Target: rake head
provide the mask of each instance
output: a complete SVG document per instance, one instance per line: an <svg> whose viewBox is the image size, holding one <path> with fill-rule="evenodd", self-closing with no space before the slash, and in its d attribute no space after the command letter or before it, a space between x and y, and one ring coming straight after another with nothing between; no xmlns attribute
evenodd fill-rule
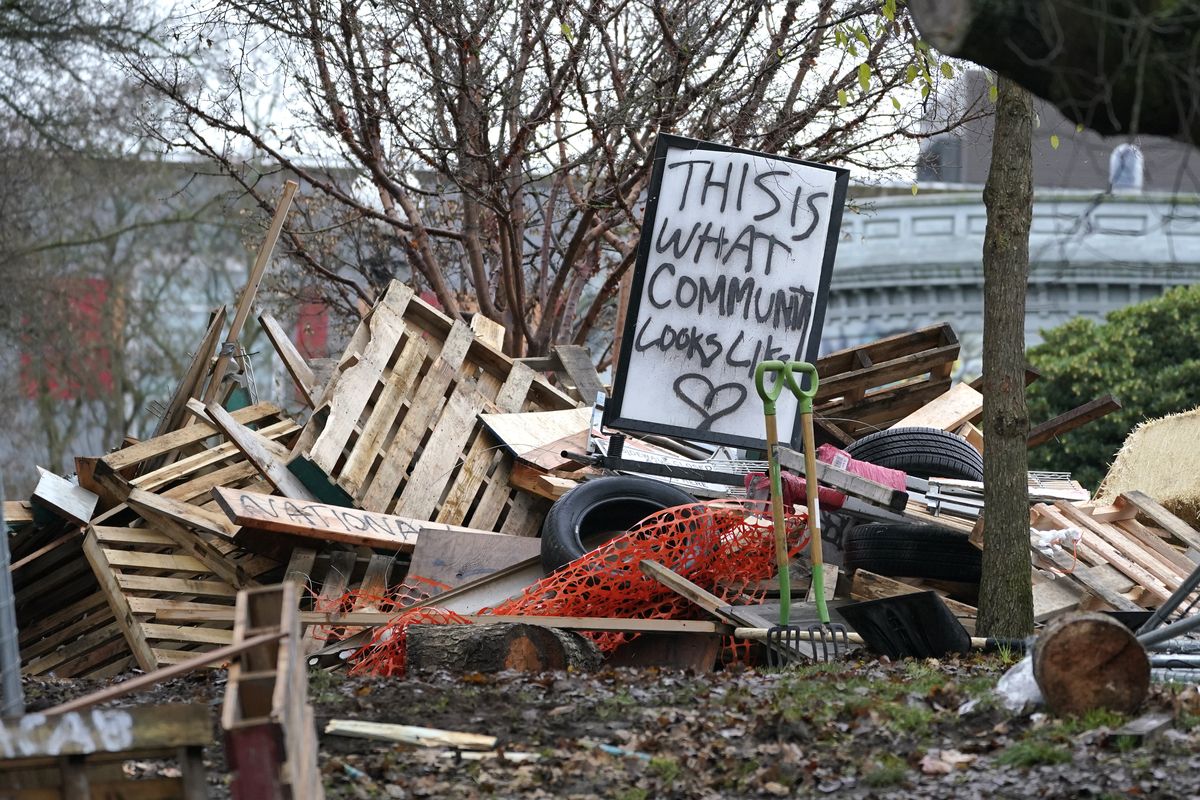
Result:
<svg viewBox="0 0 1200 800"><path fill-rule="evenodd" d="M803 628L795 625L775 626L767 629L766 639L769 667L782 667L811 661L824 662L839 660L847 653L850 644L846 627L839 623L815 624Z"/></svg>

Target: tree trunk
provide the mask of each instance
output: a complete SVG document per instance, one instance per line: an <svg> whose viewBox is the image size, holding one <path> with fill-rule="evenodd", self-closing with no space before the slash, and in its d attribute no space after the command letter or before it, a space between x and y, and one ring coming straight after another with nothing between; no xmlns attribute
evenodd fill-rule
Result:
<svg viewBox="0 0 1200 800"><path fill-rule="evenodd" d="M1033 611L1030 564L1027 464L1028 413L1024 393L1024 322L1029 261L1028 246L1032 212L1032 96L1008 79L1000 77L991 163L984 194L987 219L983 257L984 289L983 389L984 401L983 421L987 445L984 460L986 546L984 552L977 628L980 636L1019 637L1033 632Z"/></svg>
<svg viewBox="0 0 1200 800"><path fill-rule="evenodd" d="M1093 709L1102 708L1128 714L1133 712L1141 705L1149 691L1150 667L1147 655L1132 633L1124 625L1103 614L1090 613L1056 618L1046 628L1038 639L1033 652L1034 675L1049 709L1058 715L1081 715Z"/></svg>
<svg viewBox="0 0 1200 800"><path fill-rule="evenodd" d="M532 624L495 623L462 625L413 625L406 629L406 667L411 672L423 672L443 669L459 673L466 672L488 673L509 670L532 672L568 669L593 670L599 666L601 658L599 652L591 641L573 632Z"/></svg>
<svg viewBox="0 0 1200 800"><path fill-rule="evenodd" d="M1054 104L1067 118L1106 135L1142 133L1168 136L1193 144L1200 141L1200 107L1194 102L1195 22L1200 5L1196 0L1109 0L1103 3L1058 0L912 0L908 4L924 40L946 55L968 59L1016 80L1029 90Z"/></svg>

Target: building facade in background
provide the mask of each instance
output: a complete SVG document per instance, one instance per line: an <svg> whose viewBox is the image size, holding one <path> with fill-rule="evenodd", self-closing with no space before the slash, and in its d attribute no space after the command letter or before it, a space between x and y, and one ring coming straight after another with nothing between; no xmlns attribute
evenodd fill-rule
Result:
<svg viewBox="0 0 1200 800"><path fill-rule="evenodd" d="M1109 139L1078 129L1049 104L1038 102L1033 152L1035 195L1030 246L1031 269L1026 314L1026 345L1041 342L1041 332L1081 315L1099 321L1110 311L1159 296L1168 289L1200 281L1200 155L1184 144L1157 138ZM907 185L893 191L851 186L851 203L844 218L825 322L822 350L826 352L943 321L951 322L963 345L962 374L979 374L982 345L982 254L986 217L981 195L990 162L990 137L979 130L965 130L926 142L918 170L915 197ZM968 91L986 92L986 81L976 72L965 80Z"/></svg>

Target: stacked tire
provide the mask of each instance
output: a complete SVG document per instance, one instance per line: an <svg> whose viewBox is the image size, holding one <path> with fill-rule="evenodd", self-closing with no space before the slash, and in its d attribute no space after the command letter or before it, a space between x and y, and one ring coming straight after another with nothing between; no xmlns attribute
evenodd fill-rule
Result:
<svg viewBox="0 0 1200 800"><path fill-rule="evenodd" d="M967 535L936 526L898 523L859 525L845 532L842 544L844 565L848 570L864 569L884 576L919 578L975 583L981 579L981 552L969 543ZM961 437L941 429L916 427L887 429L864 437L845 448L852 458L881 466L901 470L911 476L926 479L936 477L983 481L983 463L981 454Z"/></svg>

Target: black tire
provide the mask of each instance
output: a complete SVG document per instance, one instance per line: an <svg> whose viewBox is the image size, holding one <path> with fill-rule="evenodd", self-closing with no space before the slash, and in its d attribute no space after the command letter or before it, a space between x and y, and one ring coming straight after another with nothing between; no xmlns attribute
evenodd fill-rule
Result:
<svg viewBox="0 0 1200 800"><path fill-rule="evenodd" d="M845 534L843 555L845 567L849 570L863 569L889 577L923 578L973 583L978 583L981 576L981 552L969 543L967 535L934 526L911 524L869 524L858 526Z"/></svg>
<svg viewBox="0 0 1200 800"><path fill-rule="evenodd" d="M572 489L555 502L545 518L541 534L541 560L544 571L548 574L584 555L610 539L628 530L650 515L667 508L697 503L696 499L675 486L643 477L631 476L611 476L588 481Z"/></svg>
<svg viewBox="0 0 1200 800"><path fill-rule="evenodd" d="M983 456L969 443L955 434L939 429L918 427L889 429L870 434L848 446L846 450L853 458L880 466L898 469L918 478L938 477L977 481L983 481Z"/></svg>

